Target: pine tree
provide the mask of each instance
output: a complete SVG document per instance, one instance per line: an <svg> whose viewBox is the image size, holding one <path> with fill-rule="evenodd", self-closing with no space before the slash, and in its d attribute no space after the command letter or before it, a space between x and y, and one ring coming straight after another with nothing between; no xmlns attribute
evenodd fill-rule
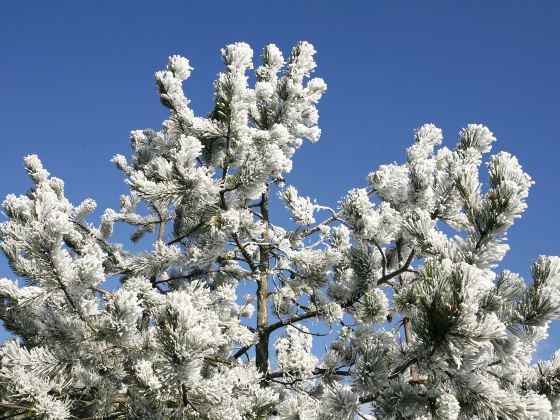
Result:
<svg viewBox="0 0 560 420"><path fill-rule="evenodd" d="M0 348L0 409L6 418L275 419L550 419L560 417L560 352L549 362L531 363L536 344L547 336L548 323L560 316L560 258L541 256L533 265L530 283L511 271L496 271L507 250L506 232L526 208L525 200L533 182L513 156L504 152L487 157L488 181L484 186L479 179L479 168L496 138L487 127L471 124L461 131L455 148L442 147L442 131L429 123L416 130L404 163L384 165L368 175L366 187L350 190L335 209L319 204L284 183L294 154L306 139L313 143L319 139L317 104L327 85L311 75L315 68L313 45L302 41L295 46L286 62L276 45L264 48L254 87L249 87L248 71L253 67L253 52L247 44L236 43L221 50L225 68L215 82L214 109L205 117L195 117L181 86L192 70L187 59L175 55L155 77L161 101L171 113L159 132L149 129L131 132L132 159L118 155L112 160L126 178L130 192L120 198L121 210L106 209L99 224L89 221L97 203L90 198L75 206L65 198L63 181L49 174L36 155L25 157L25 167L34 185L25 196L8 195L2 206L7 219L0 226L1 248L19 281L0 279L0 318L17 339L8 339ZM151 251L133 252L110 239L116 222L133 226L132 242L153 243ZM270 200L281 200L294 222L282 227L270 221ZM315 336L324 335L325 351L311 351ZM106 280L117 277L120 287L109 291Z"/></svg>

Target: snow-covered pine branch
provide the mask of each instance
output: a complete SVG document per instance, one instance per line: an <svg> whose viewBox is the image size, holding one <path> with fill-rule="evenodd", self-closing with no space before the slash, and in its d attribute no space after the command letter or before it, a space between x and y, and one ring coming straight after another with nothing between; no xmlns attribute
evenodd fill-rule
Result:
<svg viewBox="0 0 560 420"><path fill-rule="evenodd" d="M532 181L514 157L504 152L488 156L496 139L486 126L471 124L461 131L455 148L442 147L442 131L430 123L418 128L401 164L383 165L367 176L367 184L348 191L335 210L316 202L283 183L292 167L292 157L305 140L319 141L317 104L327 87L322 79L310 77L316 68L313 45L299 42L286 60L276 45L265 46L251 86L248 78L254 62L252 48L241 42L222 49L224 68L215 81L214 107L206 117L195 116L181 86L193 70L186 58L172 55L165 69L155 74L161 102L171 112L159 131L149 129L132 131L132 158L117 155L112 160L125 177L130 190L118 210L106 209L98 225L89 220L97 205L90 198L75 206L65 198L63 181L50 175L35 155L24 158L33 186L24 196L9 195L2 205L7 219L0 226L1 248L18 280L0 279L0 319L18 339L9 339L0 348L0 412L13 418L294 419L551 419L560 417L560 355L549 362L530 363L537 343L546 337L549 322L560 317L560 258L542 256L533 264L531 282L510 271L494 271L508 250L506 232L522 214ZM111 239L116 222L133 226L132 241L147 245L145 252L133 252ZM278 227L271 216L270 200L281 200L294 223ZM483 161L487 161L488 185L482 185L478 174ZM106 280L118 277L120 287L108 291ZM327 348L320 352L312 345L320 335Z"/></svg>

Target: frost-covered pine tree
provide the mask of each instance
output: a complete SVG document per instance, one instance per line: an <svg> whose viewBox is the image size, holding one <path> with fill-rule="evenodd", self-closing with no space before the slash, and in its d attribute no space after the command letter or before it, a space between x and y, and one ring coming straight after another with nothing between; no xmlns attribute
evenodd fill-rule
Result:
<svg viewBox="0 0 560 420"><path fill-rule="evenodd" d="M0 319L15 336L0 347L0 410L6 418L273 419L552 419L560 417L560 352L549 362L531 363L536 344L547 336L548 322L560 316L560 258L542 256L534 263L530 282L509 271L494 271L509 248L505 243L507 230L526 208L525 200L532 182L513 155L503 152L488 157L495 138L483 125L467 125L454 148L442 147L442 131L429 123L416 130L404 163L384 165L368 175L365 187L351 190L334 209L319 204L284 183L294 154L306 139L313 143L319 139L317 103L327 87L321 78L309 78L315 67L313 45L297 43L287 61L273 44L263 49L254 87L249 87L247 73L253 66L253 52L247 44L236 43L221 50L225 68L215 82L215 108L205 117L195 117L181 87L192 71L187 59L172 55L165 70L155 73L160 99L171 113L159 132L149 129L131 132L133 157L115 156L113 161L126 177L130 192L120 198L121 210L107 209L98 225L89 220L97 204L90 198L75 206L65 198L63 181L50 175L36 156L25 157L25 166L34 185L25 196L8 195L2 206L7 220L0 225L1 248L18 280L0 279ZM110 239L116 221L134 226L132 241L154 244L147 252L132 252ZM269 210L271 200L281 200L294 222L282 227L273 223ZM488 183L482 186L478 172L483 159L487 161ZM120 287L110 291L105 282L113 278L120 280ZM319 334L326 350L311 352Z"/></svg>

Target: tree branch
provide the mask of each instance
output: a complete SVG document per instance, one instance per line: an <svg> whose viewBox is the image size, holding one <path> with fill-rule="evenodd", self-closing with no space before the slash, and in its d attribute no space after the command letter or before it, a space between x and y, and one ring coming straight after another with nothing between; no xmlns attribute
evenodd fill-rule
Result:
<svg viewBox="0 0 560 420"><path fill-rule="evenodd" d="M8 403L4 403L0 402L0 408L2 408L10 410L22 410L28 413L35 411L30 407L27 407L15 404Z"/></svg>
<svg viewBox="0 0 560 420"><path fill-rule="evenodd" d="M330 217L312 228L310 228L302 232L301 237L303 238L307 237L320 230L320 227L327 225L339 219L342 213L342 211L340 211L335 213ZM371 190L368 192L368 196L374 195L375 191L376 190Z"/></svg>
<svg viewBox="0 0 560 420"><path fill-rule="evenodd" d="M301 237L304 238L309 236L319 231L321 227L329 224L337 220L342 213L342 211L339 211L332 216L317 225L302 232Z"/></svg>
<svg viewBox="0 0 560 420"><path fill-rule="evenodd" d="M266 331L269 334L277 329L293 323L318 316L321 313L317 310L308 312L282 320L270 325ZM376 281L376 285L380 285L408 270L408 268L414 259L415 251L412 250L404 265L398 269L390 273L383 276ZM342 308L348 308L358 301L363 295L363 291L359 291L348 301L342 305Z"/></svg>
<svg viewBox="0 0 560 420"><path fill-rule="evenodd" d="M181 241L189 236L202 226L204 223L205 222L201 221L187 233L168 242L167 243L168 247L170 245L172 245Z"/></svg>
<svg viewBox="0 0 560 420"><path fill-rule="evenodd" d="M258 269L257 265L254 262L251 257L241 243L241 242L237 233L233 233L233 238L237 247L238 247L242 254L245 260L253 272L256 272Z"/></svg>
<svg viewBox="0 0 560 420"><path fill-rule="evenodd" d="M199 413L199 411L197 409L188 398L187 393L187 388L185 384L181 384L182 398L183 405L186 407L189 406L197 413Z"/></svg>
<svg viewBox="0 0 560 420"><path fill-rule="evenodd" d="M89 286L90 291L91 290L99 293L106 299L112 296L113 295L112 293L108 291L103 289L96 286Z"/></svg>
<svg viewBox="0 0 560 420"><path fill-rule="evenodd" d="M382 259L382 276L386 276L387 262L386 256L385 253L381 247L377 242L374 242L374 244L378 250L381 255Z"/></svg>

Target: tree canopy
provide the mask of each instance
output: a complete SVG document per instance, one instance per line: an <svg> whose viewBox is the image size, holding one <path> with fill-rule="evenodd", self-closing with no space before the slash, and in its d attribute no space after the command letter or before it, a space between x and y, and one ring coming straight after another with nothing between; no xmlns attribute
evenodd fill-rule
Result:
<svg viewBox="0 0 560 420"><path fill-rule="evenodd" d="M246 43L235 43L221 50L225 67L214 83L214 108L204 117L195 116L181 87L192 71L188 59L172 55L165 69L155 74L161 102L171 112L159 131L148 129L131 131L132 158L117 155L112 160L125 177L130 192L120 197L121 209L106 209L99 224L90 220L97 203L88 198L76 206L64 197L64 181L49 174L36 155L25 157L25 167L33 183L26 195L9 195L2 204L7 220L0 224L0 245L17 279L0 279L0 319L15 336L0 347L0 410L6 417L54 419L85 418L206 419L552 419L560 416L560 352L548 362L531 362L537 343L546 337L549 323L560 316L560 258L540 256L532 267L532 281L497 267L508 250L506 232L523 213L532 180L510 153L489 154L496 137L486 126L471 123L461 130L455 147L442 146L442 131L430 123L416 129L403 163L383 165L369 174L363 187L350 190L334 208L320 204L285 183L294 154L305 142L319 141L317 104L327 87L323 79L310 77L316 67L313 45L300 41L286 60L275 45L265 47L253 76L253 51ZM111 239L115 222L133 226L132 242L154 243L149 251L133 252ZM276 225L270 213L272 200L281 200L292 222ZM480 165L486 161L487 182L481 182ZM119 288L107 289L107 280L118 278ZM312 346L319 340L324 350Z"/></svg>

